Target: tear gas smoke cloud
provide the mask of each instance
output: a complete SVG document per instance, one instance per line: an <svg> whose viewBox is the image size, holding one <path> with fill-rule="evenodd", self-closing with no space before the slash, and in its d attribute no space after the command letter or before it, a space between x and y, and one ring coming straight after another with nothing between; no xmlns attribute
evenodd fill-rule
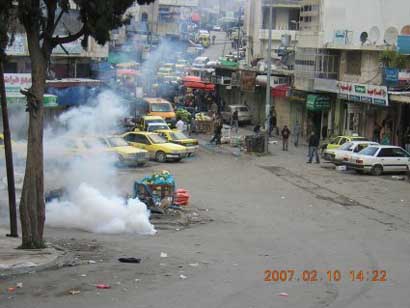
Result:
<svg viewBox="0 0 410 308"><path fill-rule="evenodd" d="M121 100L112 92L107 91L99 95L94 103L70 110L59 117L58 122L65 128L57 130L47 129L45 133L45 144L46 162L53 171L51 177L57 180L67 193L60 199L55 199L46 205L46 224L55 227L75 228L92 232L117 234L122 233L152 234L156 232L153 225L149 221L149 212L144 204L136 199L126 200L120 197L116 188L112 182L116 175L116 156L104 150L95 137L112 133L121 118L127 116L125 108L121 104ZM87 145L85 149L75 149L71 144L82 141ZM54 162L61 162L62 159L66 160L64 164Z"/></svg>

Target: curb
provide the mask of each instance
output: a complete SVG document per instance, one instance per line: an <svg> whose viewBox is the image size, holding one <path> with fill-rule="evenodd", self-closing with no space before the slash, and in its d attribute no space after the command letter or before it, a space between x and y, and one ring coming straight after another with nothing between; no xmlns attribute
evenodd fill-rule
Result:
<svg viewBox="0 0 410 308"><path fill-rule="evenodd" d="M73 260L73 256L69 252L58 246L50 243L48 247L55 249L56 255L54 259L46 263L36 266L29 266L25 267L13 268L3 269L0 274L0 278L3 279L26 274L31 274L36 272L40 272L53 269L57 269L63 267L68 264L70 264L70 261Z"/></svg>

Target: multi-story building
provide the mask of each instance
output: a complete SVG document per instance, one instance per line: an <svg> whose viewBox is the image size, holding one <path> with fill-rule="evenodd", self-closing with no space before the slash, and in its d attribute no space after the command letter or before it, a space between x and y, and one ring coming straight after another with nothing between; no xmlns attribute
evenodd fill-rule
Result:
<svg viewBox="0 0 410 308"><path fill-rule="evenodd" d="M62 78L75 77L89 77L91 73L91 63L108 57L108 45L104 46L99 46L91 36L88 40L88 46L85 50L81 44L81 39L61 46L57 46L53 51L50 66L50 77ZM5 65L5 73L31 73L31 65L29 57L26 34L22 32L17 31L12 45L7 47L6 52L8 56ZM57 27L56 32L59 35L66 35L69 33L74 33L79 30L81 26L78 22L79 10L72 10L68 13L64 14Z"/></svg>
<svg viewBox="0 0 410 308"><path fill-rule="evenodd" d="M296 34L298 29L300 6L300 0L248 0L245 9L245 30L248 40L247 59L249 64L256 59L266 58L268 51L269 25L269 13L272 7L272 56L277 56L278 49L283 45L283 37L290 38L290 48L294 48L296 44Z"/></svg>
<svg viewBox="0 0 410 308"><path fill-rule="evenodd" d="M407 41L406 35L410 35L410 2L405 0L396 0L387 2L382 0L346 0L342 1L322 0L303 0L300 16L300 29L295 64L295 89L303 92L307 102L307 108L305 116L305 129L320 131L322 136L357 133L372 138L379 139L374 134L375 126L382 126L382 137L386 143L401 143L397 137L405 124L409 119L408 108L394 102L389 95L389 89L384 83L384 68L381 60L386 50L397 50L398 38Z"/></svg>
<svg viewBox="0 0 410 308"><path fill-rule="evenodd" d="M266 60L268 53L270 12L272 12L272 27L271 31L272 43L271 56L273 60L270 89L271 88L273 110L277 119L278 126L289 125L297 120L291 116L295 114L290 103L291 99L288 94L287 89L292 85L293 75L294 58L299 22L300 6L301 0L247 0L245 6L245 21L244 26L247 40L246 61L248 66L252 66L256 68L258 74L256 81L260 94L257 102L252 100L251 104L255 104L259 105L259 121L263 123L266 118L265 109L265 101L267 81L266 73L267 69Z"/></svg>

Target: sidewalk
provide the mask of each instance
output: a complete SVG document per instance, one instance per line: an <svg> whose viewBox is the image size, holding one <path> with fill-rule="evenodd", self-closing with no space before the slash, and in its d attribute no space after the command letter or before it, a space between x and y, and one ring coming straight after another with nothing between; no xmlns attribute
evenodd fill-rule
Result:
<svg viewBox="0 0 410 308"><path fill-rule="evenodd" d="M63 256L64 252L51 247L40 250L25 250L17 249L21 244L21 238L10 238L5 235L9 233L6 227L0 227L0 277L2 277L17 274L27 273L27 272L43 270L54 265L59 257Z"/></svg>
<svg viewBox="0 0 410 308"><path fill-rule="evenodd" d="M289 152L282 152L282 139L278 136L274 136L269 139L269 146L268 144L269 154L266 156L295 156L300 157L301 160L304 160L307 154L307 147L302 138L300 138L298 147L293 146L293 137L289 141ZM250 158L253 154L245 151L241 151L239 147L234 147L229 144L225 144L219 145L211 144L210 141L212 139L212 135L208 135L202 134L196 135L196 134L192 136L198 139L200 146L205 149L212 152L220 154L227 154L235 156L240 156L244 154L248 154ZM232 136L236 137L239 136L246 137L244 136L254 135L253 131L253 127L250 126L246 127L239 127L238 134L232 133Z"/></svg>

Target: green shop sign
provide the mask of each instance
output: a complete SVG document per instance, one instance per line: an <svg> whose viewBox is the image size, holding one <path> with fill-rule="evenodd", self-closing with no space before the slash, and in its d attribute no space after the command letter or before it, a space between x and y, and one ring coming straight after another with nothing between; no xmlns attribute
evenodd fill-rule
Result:
<svg viewBox="0 0 410 308"><path fill-rule="evenodd" d="M317 95L311 94L307 96L307 109L310 111L318 112L323 111L330 109L330 101L328 97Z"/></svg>

